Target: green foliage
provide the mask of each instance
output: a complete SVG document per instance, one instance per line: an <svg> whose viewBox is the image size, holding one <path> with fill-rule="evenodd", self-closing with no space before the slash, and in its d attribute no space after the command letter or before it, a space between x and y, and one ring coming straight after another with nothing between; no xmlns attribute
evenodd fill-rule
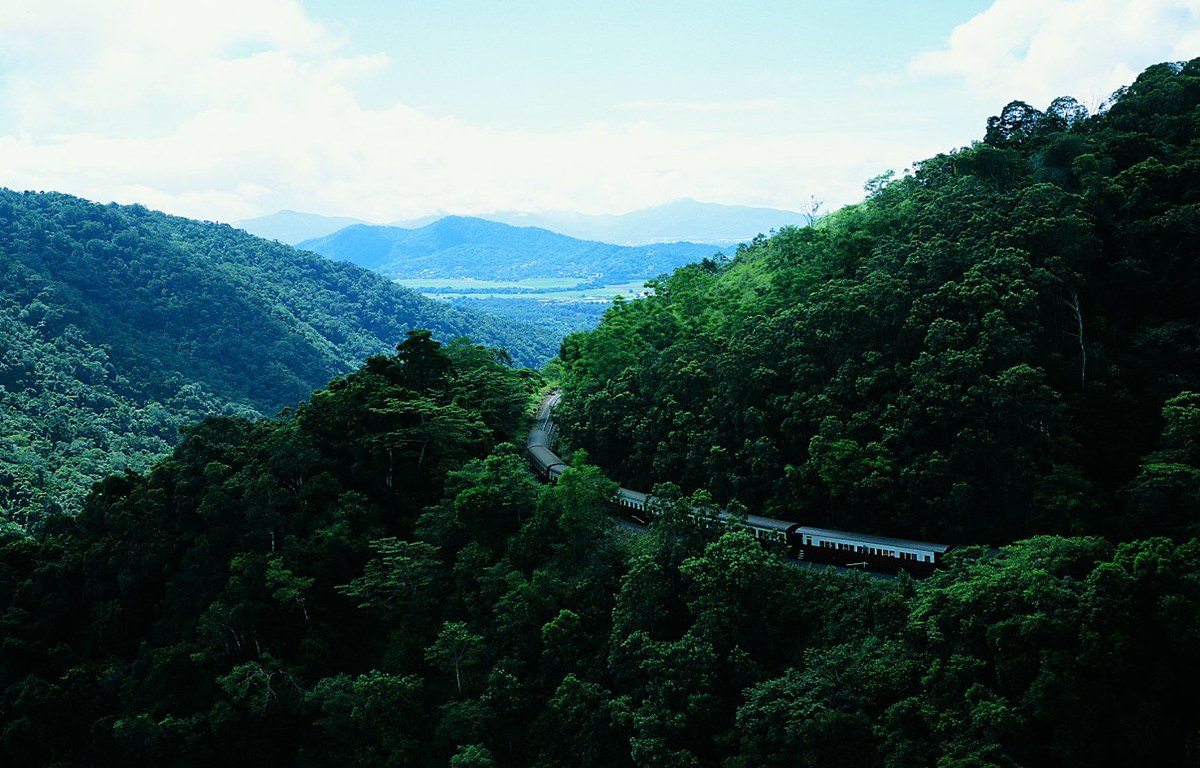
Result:
<svg viewBox="0 0 1200 768"><path fill-rule="evenodd" d="M575 415L605 408L613 423L578 421L599 443L624 435L647 474L680 470L685 487L708 471L724 495L753 489L838 520L899 512L936 525L987 528L1030 497L1086 528L1106 503L1137 512L1125 525L1173 529L1177 539L1036 536L996 549L977 545L952 551L949 568L920 583L804 567L760 545L707 493L665 483L655 486L657 523L638 536L608 519L614 485L578 451L556 486L534 484L514 447L538 381L511 368L497 351L418 333L273 420L216 415L188 428L170 456L142 472L115 473L96 485L77 515L51 514L34 536L0 532L0 758L4 765L599 766L927 766L1194 765L1200 757L1200 720L1189 702L1200 683L1200 542L1186 541L1200 404L1178 347L1192 331L1167 304L1115 292L1095 273L1119 269L1060 239L1089 220L1074 204L1101 205L1146 142L1103 132L1143 130L1160 149L1195 126L1171 116L1197 66L1152 69L1098 121L1059 103L1027 127L998 124L1005 145L934 160L818 229L790 230L748 246L731 264L700 265L658 284L659 300L615 307L607 327L563 345ZM1076 192L1013 175L1039 147L1062 147L1063 124L1094 151ZM975 218L917 216L921 237L895 226L925 195ZM982 201L1009 183L1021 188L1009 201L1047 214L1014 222ZM1159 392L1148 424L1128 432L1138 393ZM1097 473L1119 454L1134 462L1127 476L1104 481ZM1096 235L1104 255L1125 237L1118 223ZM666 397L639 411L637 396L662 380ZM1112 315L1116 301L1134 304L1142 321ZM745 344L721 346L725 327L743 329ZM1037 330L1057 317L1059 348ZM1120 427L1121 446L1088 443ZM1078 311L1084 311L1086 367L1078 346ZM1102 405L1115 425L1079 416ZM1153 111L1133 109L1168 90ZM1135 376L1127 365L1165 361Z"/></svg>
<svg viewBox="0 0 1200 768"><path fill-rule="evenodd" d="M614 486L579 457L556 486L537 487L510 444L489 448L461 432L461 465L387 453L391 414L408 401L451 405L463 364L481 364L488 356L463 354L411 390L413 357L376 358L293 413L271 421L211 419L190 430L170 458L145 475L112 476L97 487L78 518L59 517L44 535L0 540L0 746L7 764L188 765L481 765L514 766L1054 765L1119 760L1185 764L1200 728L1189 708L1177 706L1200 681L1191 658L1200 636L1200 544L1154 539L1113 545L1100 538L1035 538L999 550L963 549L948 570L919 585L797 567L716 514L710 497L661 486L660 519L645 535L629 539L604 517ZM1163 451L1187 446L1192 396L1173 399ZM525 386L511 369L492 362L496 390ZM475 410L487 433L498 426Z"/></svg>
<svg viewBox="0 0 1200 768"><path fill-rule="evenodd" d="M742 247L733 260L690 265L652 283L654 296L632 304L614 303L597 330L568 337L562 347L564 397L558 418L565 437L630 487L643 489L668 480L687 492L706 487L722 505L735 499L764 514L832 527L946 541L1002 542L1039 532L1194 535L1197 465L1159 438L1168 400L1200 388L1195 298L1200 282L1194 245L1198 206L1200 64L1154 66L1095 117L1069 97L1055 100L1045 112L1015 101L989 121L984 142L921 162L902 177L884 175L868 183L869 199L822 219L819 227L790 228Z"/></svg>
<svg viewBox="0 0 1200 768"><path fill-rule="evenodd" d="M94 482L113 472L146 470L178 441L180 428L214 413L253 417L293 405L369 355L385 351L413 327L427 327L439 338L471 337L510 348L512 358L526 365L539 364L554 354L555 336L503 320L436 305L373 274L249 236L230 227L166 216L135 206L98 205L64 195L0 192L0 526L36 531L50 514L79 512L83 497Z"/></svg>

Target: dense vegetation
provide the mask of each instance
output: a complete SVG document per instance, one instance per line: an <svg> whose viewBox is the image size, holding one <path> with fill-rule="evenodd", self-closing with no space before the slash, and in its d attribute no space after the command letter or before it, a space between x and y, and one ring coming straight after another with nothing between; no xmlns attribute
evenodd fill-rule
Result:
<svg viewBox="0 0 1200 768"><path fill-rule="evenodd" d="M333 259L351 262L393 278L460 277L497 281L552 277L594 278L613 283L650 278L713 254L714 246L683 242L638 246L624 246L581 240L534 227L516 227L469 217L448 216L418 229L363 225L349 226L328 236L302 242L298 247L311 250Z"/></svg>
<svg viewBox="0 0 1200 768"><path fill-rule="evenodd" d="M681 498L663 486L660 522L643 538L614 533L605 502L615 486L579 460L556 487L539 487L507 438L519 429L535 380L498 363L492 350L460 343L440 348L424 333L413 333L393 357L375 357L289 414L257 422L217 416L190 430L172 456L148 473L111 477L97 489L78 518L59 517L41 536L0 540L0 756L5 766L546 766L1045 766L1112 763L1184 765L1200 757L1200 722L1185 702L1200 681L1192 654L1200 635L1200 547L1158 539L1115 547L1098 538L1030 540L998 552L967 551L954 568L921 585L795 568L737 529L698 529L686 515L706 498Z"/></svg>
<svg viewBox="0 0 1200 768"><path fill-rule="evenodd" d="M1017 102L990 122L985 142L878 181L870 199L815 228L786 231L743 248L731 262L706 261L659 281L654 299L616 304L596 331L562 345L572 434L622 477L654 486L658 519L645 535L632 535L608 516L614 485L578 451L557 486L533 481L512 440L520 440L539 376L510 366L503 351L419 332L270 420L218 414L189 429L166 460L145 471L127 471L97 485L78 515L50 515L33 537L0 530L0 765L25 766L565 766L955 768L1200 763L1200 547L1193 535L1200 486L1200 345L1195 304L1200 60L1146 71L1106 112L1090 118L1060 99L1044 113ZM952 536L960 541L1014 540L1035 529L1089 533L964 547L951 554L949 568L920 583L800 567L759 544L735 523L696 526L718 495L832 522ZM136 353L96 349L99 369L34 368L66 382L105 372L104 360Z"/></svg>
<svg viewBox="0 0 1200 768"><path fill-rule="evenodd" d="M499 297L476 297L464 295L448 300L449 305L465 310L490 313L539 328L559 339L579 331L590 330L596 327L609 306L607 302L588 300L519 298Z"/></svg>
<svg viewBox="0 0 1200 768"><path fill-rule="evenodd" d="M409 328L429 327L443 340L465 334L508 350L522 364L536 364L552 353L554 336L517 323L437 305L360 268L326 261L227 227L161 215L140 207L102 206L64 195L0 192L0 525L35 526L48 511L75 511L90 485L112 471L144 470L178 440L178 428L213 413L253 415L299 402L334 377L352 370L366 356L391 349Z"/></svg>
<svg viewBox="0 0 1200 768"><path fill-rule="evenodd" d="M1015 101L989 122L983 142L919 163L903 177L872 180L867 201L826 218L821 225L760 238L726 261L706 261L661 280L650 300L616 304L596 331L571 337L562 346L567 385L559 419L570 438L631 488L669 479L783 518L836 527L955 542L1006 542L1036 533L1096 533L1125 538L1158 533L1184 538L1196 534L1200 489L1200 276L1200 61L1152 66L1094 117L1069 97L1056 100L1045 112Z"/></svg>

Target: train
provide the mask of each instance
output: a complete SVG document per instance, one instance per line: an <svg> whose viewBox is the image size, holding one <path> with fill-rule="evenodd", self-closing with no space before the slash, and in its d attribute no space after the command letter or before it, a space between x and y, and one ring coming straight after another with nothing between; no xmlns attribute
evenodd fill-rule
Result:
<svg viewBox="0 0 1200 768"><path fill-rule="evenodd" d="M786 548L789 557L804 561L875 571L890 572L904 571L915 577L928 576L944 564L944 556L954 547L945 544L871 535L804 525L791 521L747 514L743 522L759 541ZM547 483L556 483L567 466L551 448L554 437L552 410L559 400L555 393L542 401L534 425L527 438L526 455L534 472ZM650 523L653 496L620 486L613 501L633 522L643 525Z"/></svg>

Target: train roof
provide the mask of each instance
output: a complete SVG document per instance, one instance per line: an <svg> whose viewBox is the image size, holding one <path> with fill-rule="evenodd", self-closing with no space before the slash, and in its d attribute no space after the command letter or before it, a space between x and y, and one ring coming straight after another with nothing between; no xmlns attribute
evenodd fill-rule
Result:
<svg viewBox="0 0 1200 768"><path fill-rule="evenodd" d="M565 465L560 457L549 449L543 446L537 445L530 445L527 449L532 459L546 469L556 465Z"/></svg>
<svg viewBox="0 0 1200 768"><path fill-rule="evenodd" d="M649 498L647 494L622 487L619 487L617 493L618 496L640 504L645 504Z"/></svg>
<svg viewBox="0 0 1200 768"><path fill-rule="evenodd" d="M877 545L890 546L900 548L925 550L942 553L950 549L950 545L912 540L870 535L858 533L805 526L800 526L796 532L802 534L807 534Z"/></svg>
<svg viewBox="0 0 1200 768"><path fill-rule="evenodd" d="M793 522L754 515L746 515L746 525L754 528L786 531L797 524Z"/></svg>

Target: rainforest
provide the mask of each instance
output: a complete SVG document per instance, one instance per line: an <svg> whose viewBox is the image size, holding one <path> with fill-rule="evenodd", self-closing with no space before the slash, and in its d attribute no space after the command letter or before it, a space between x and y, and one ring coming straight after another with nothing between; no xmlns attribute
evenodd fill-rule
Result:
<svg viewBox="0 0 1200 768"><path fill-rule="evenodd" d="M514 366L504 322L476 334L373 276L225 229L53 195L4 193L3 269L4 527L0 532L0 754L5 765L600 766L926 766L1193 765L1200 759L1196 648L1200 643L1200 257L1200 60L1152 66L1093 114L1065 96L1043 109L1013 101L987 122L975 144L868 182L868 198L800 229L788 227L651 281L648 298L615 302L596 329L570 335L541 371ZM737 523L695 526L696 509L736 509L829 527L952 543L945 568L924 580L795 565ZM521 451L539 397L558 386L559 450L570 462L555 485L537 482ZM648 529L628 525L611 504L618 483L657 495L660 513ZM241 275L264 264L309 281L295 295ZM409 301L427 316L363 328L345 317L393 317L383 303ZM260 321L239 325L231 305L194 299L228 294ZM135 291L108 275L116 267L140 277Z"/></svg>

